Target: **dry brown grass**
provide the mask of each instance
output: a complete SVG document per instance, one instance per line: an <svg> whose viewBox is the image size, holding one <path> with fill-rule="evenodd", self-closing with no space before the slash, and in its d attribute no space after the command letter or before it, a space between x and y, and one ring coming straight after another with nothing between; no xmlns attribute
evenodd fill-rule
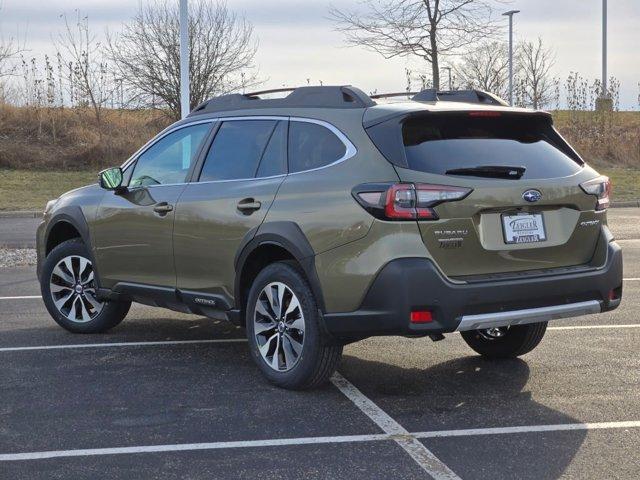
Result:
<svg viewBox="0 0 640 480"><path fill-rule="evenodd" d="M120 164L146 141L171 122L161 113L150 111L105 110L101 123L96 122L93 112L83 109L16 107L0 104L0 168L44 170L52 169L59 170L96 170L103 167Z"/></svg>
<svg viewBox="0 0 640 480"><path fill-rule="evenodd" d="M618 167L640 169L640 112L631 111L598 113L591 111L553 111L555 125L572 146L583 156L587 162L598 168Z"/></svg>
<svg viewBox="0 0 640 480"><path fill-rule="evenodd" d="M104 110L102 123L97 124L91 110L50 108L14 107L0 104L0 168L42 170L97 170L106 166L119 165L132 153L159 131L170 123L168 117L156 111ZM640 112L614 112L602 114L589 111L558 111L553 113L556 125L560 131L588 162L599 168L618 167L640 169Z"/></svg>

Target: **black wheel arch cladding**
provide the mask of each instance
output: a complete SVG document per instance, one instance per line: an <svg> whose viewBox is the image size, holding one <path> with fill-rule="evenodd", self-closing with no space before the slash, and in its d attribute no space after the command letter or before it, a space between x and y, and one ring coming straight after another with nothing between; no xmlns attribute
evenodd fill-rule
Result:
<svg viewBox="0 0 640 480"><path fill-rule="evenodd" d="M262 246L267 245L273 245L284 249L297 261L304 273L314 295L319 309L324 312L324 302L321 288L315 265L315 252L305 235L295 222L283 221L265 223L249 231L241 243L235 258L234 263L236 274L234 284L234 297L238 299L242 298L241 285L242 272L251 253ZM235 307L242 308L241 304Z"/></svg>

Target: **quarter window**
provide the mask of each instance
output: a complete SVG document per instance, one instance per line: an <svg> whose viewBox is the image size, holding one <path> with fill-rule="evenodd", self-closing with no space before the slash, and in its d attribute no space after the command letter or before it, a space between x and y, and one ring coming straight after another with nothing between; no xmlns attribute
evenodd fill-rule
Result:
<svg viewBox="0 0 640 480"><path fill-rule="evenodd" d="M268 143L278 128L278 123L284 123L273 120L242 120L240 121L227 121L222 123L208 152L200 177L199 181L209 181L254 178L263 157L266 153ZM275 167L268 167L265 162L265 170ZM275 154L270 153L268 158L272 158Z"/></svg>
<svg viewBox="0 0 640 480"><path fill-rule="evenodd" d="M201 145L211 126L209 123L205 123L182 128L163 137L139 156L137 160L129 183L130 187L179 183L185 182L188 173Z"/></svg>
<svg viewBox="0 0 640 480"><path fill-rule="evenodd" d="M335 162L343 157L346 152L346 146L332 131L325 127L315 123L296 121L291 121L289 128L289 171L296 172L322 167Z"/></svg>

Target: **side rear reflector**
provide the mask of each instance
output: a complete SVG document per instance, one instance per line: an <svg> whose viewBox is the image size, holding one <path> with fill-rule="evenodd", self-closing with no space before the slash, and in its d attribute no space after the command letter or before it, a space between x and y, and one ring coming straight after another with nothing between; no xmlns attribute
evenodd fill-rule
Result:
<svg viewBox="0 0 640 480"><path fill-rule="evenodd" d="M410 323L429 323L433 321L432 311L427 310L422 311L412 311L410 315Z"/></svg>

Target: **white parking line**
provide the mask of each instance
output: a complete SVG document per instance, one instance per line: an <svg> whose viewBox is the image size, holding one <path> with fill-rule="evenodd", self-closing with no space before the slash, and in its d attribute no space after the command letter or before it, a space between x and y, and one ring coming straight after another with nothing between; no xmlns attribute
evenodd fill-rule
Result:
<svg viewBox="0 0 640 480"><path fill-rule="evenodd" d="M9 347L0 347L0 353L7 352L72 349L101 348L117 348L174 345L191 344L239 343L247 343L247 338L231 338L227 339L213 339L191 340L161 341L119 342L76 344L52 345L31 346ZM623 329L640 328L640 324L610 324L608 325L589 325L567 326L556 326L548 327L547 330L555 330L559 331L566 330L611 329Z"/></svg>
<svg viewBox="0 0 640 480"><path fill-rule="evenodd" d="M295 445L338 443L361 442L388 440L392 437L387 434L373 434L369 435L338 436L332 437L311 437L276 439L249 441L237 441L202 443L121 447L69 450L65 450L4 454L0 454L0 461L34 460L52 458L86 456L128 454L185 451L265 447Z"/></svg>
<svg viewBox="0 0 640 480"><path fill-rule="evenodd" d="M192 340L166 341L125 342L82 344L52 345L44 346L5 347L0 348L0 352L30 351L37 350L81 349L90 348L102 348L125 347L173 345L194 344L225 343L240 343L247 342L247 338L230 338L228 339L214 339Z"/></svg>
<svg viewBox="0 0 640 480"><path fill-rule="evenodd" d="M613 429L619 429L640 428L640 421L622 421L618 422L579 423L569 424L541 425L525 426L505 427L470 429L439 431L419 432L412 434L417 438L436 438L451 437L510 434L527 433L552 432L565 431L588 430Z"/></svg>
<svg viewBox="0 0 640 480"><path fill-rule="evenodd" d="M640 324L623 324L621 325L612 324L608 325L591 325L569 326L556 326L548 327L547 330L570 330L593 329L617 329L636 328L640 328Z"/></svg>
<svg viewBox="0 0 640 480"><path fill-rule="evenodd" d="M260 440L180 444L156 445L121 447L86 449L27 452L0 454L0 461L20 461L67 457L110 455L205 450L283 446L367 442L396 440L400 437L417 439L461 437L471 436L515 434L566 431L576 431L610 429L625 429L640 428L640 421L621 421L616 422L562 424L468 429L433 431L407 433L401 436L386 433L382 434L357 435L324 437L308 437Z"/></svg>
<svg viewBox="0 0 640 480"><path fill-rule="evenodd" d="M432 477L437 480L444 479L461 479L429 450L403 427L366 396L356 387L336 371L331 378L331 382L382 430L389 435L394 435L394 440L401 447Z"/></svg>
<svg viewBox="0 0 640 480"><path fill-rule="evenodd" d="M14 300L33 299L39 299L43 298L39 295L35 295L33 296L12 296L0 297L0 300Z"/></svg>

